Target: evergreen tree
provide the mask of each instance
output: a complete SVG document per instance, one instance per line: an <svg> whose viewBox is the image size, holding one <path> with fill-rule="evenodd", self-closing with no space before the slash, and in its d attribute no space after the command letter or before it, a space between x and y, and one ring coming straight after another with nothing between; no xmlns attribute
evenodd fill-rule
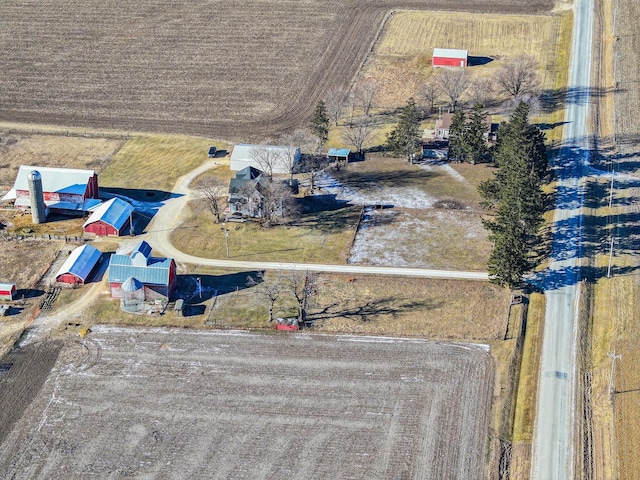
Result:
<svg viewBox="0 0 640 480"><path fill-rule="evenodd" d="M541 187L547 175L548 162L544 142L544 135L536 126L529 123L528 116L529 106L521 101L508 123L502 126L499 132L499 140L495 150L494 159L498 167L495 177L482 183L479 190L484 199L484 206L494 211L494 219L484 222L494 243L494 249L489 261L489 269L496 283L515 286L532 266L530 253L539 240L538 231L543 223L544 197Z"/></svg>
<svg viewBox="0 0 640 480"><path fill-rule="evenodd" d="M487 145L485 136L486 128L486 115L482 110L481 104L476 104L469 116L469 121L466 122L462 137L462 149L465 160L471 164L475 164L482 161L487 151Z"/></svg>
<svg viewBox="0 0 640 480"><path fill-rule="evenodd" d="M407 105L401 111L399 121L395 128L387 135L386 148L395 155L400 156L405 156L410 162L421 144L422 139L419 122L419 117L416 103L412 97L407 101Z"/></svg>
<svg viewBox="0 0 640 480"><path fill-rule="evenodd" d="M318 138L319 146L323 145L328 141L329 125L329 119L325 102L321 100L317 105L310 123L310 131Z"/></svg>
<svg viewBox="0 0 640 480"><path fill-rule="evenodd" d="M452 118L451 124L449 128L449 145L448 156L450 160L459 161L463 161L465 153L463 146L466 125L466 117L462 109L457 109Z"/></svg>

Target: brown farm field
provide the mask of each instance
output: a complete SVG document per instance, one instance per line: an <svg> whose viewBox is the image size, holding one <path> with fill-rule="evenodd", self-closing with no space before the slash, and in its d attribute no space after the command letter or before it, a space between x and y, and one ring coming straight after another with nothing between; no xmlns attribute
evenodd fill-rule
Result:
<svg viewBox="0 0 640 480"><path fill-rule="evenodd" d="M12 363L0 379L0 392L15 391L4 386L30 385L34 371L39 371L42 388L26 397L12 396L12 411L25 412L1 425L7 436L0 446L0 469L9 477L83 478L89 476L108 478L126 476L227 479L308 478L408 478L425 479L462 478L480 480L486 477L486 455L494 366L490 356L483 347L418 340L366 337L256 335L237 332L208 332L187 330L98 327L82 342L68 342L56 359L57 349L32 349L12 358Z"/></svg>
<svg viewBox="0 0 640 480"><path fill-rule="evenodd" d="M480 0L406 0L371 2L360 0L330 0L322 2L300 2L296 0L241 1L233 0L212 2L201 0L185 4L160 0L145 2L83 1L27 3L11 0L0 3L0 92L0 121L89 126L123 131L159 131L202 135L233 140L243 137L258 138L298 126L309 117L316 103L331 86L350 84L370 50L388 13L393 9L413 8L495 13L540 13L552 10L553 0L496 0L489 4Z"/></svg>

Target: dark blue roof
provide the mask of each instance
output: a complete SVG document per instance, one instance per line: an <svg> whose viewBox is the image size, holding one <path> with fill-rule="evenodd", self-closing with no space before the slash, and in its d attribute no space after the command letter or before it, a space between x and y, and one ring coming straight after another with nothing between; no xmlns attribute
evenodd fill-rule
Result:
<svg viewBox="0 0 640 480"><path fill-rule="evenodd" d="M72 251L56 275L56 278L61 275L66 273L70 273L85 281L101 257L101 251L90 245L84 245Z"/></svg>
<svg viewBox="0 0 640 480"><path fill-rule="evenodd" d="M112 226L118 230L122 228L134 210L130 204L119 198L114 198L105 202L95 209L83 226L85 227L90 224L100 221Z"/></svg>

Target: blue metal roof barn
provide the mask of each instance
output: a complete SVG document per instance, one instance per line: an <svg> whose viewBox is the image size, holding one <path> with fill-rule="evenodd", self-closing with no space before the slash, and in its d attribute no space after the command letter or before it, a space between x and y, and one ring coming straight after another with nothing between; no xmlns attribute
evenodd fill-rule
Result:
<svg viewBox="0 0 640 480"><path fill-rule="evenodd" d="M84 284L87 279L100 259L102 254L98 249L90 245L84 245L73 250L62 266L56 274L56 281L64 283L79 284Z"/></svg>
<svg viewBox="0 0 640 480"><path fill-rule="evenodd" d="M169 285L171 282L171 273L173 260L169 258L158 258L150 256L151 248L147 242L141 241L130 255L115 254L110 257L108 283L117 283L121 284L131 277L132 277L146 285Z"/></svg>
<svg viewBox="0 0 640 480"><path fill-rule="evenodd" d="M130 204L119 198L113 198L94 209L92 214L83 225L84 232L94 233L101 236L112 235L120 235L123 229L129 221L134 210Z"/></svg>

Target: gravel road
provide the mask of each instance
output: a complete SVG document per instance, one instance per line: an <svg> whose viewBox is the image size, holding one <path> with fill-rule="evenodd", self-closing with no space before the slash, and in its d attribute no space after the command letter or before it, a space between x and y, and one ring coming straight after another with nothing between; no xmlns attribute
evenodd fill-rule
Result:
<svg viewBox="0 0 640 480"><path fill-rule="evenodd" d="M580 280L579 264L582 225L583 183L584 170L589 157L589 146L587 134L587 117L589 106L591 62L593 7L591 0L576 0L573 7L575 11L571 62L564 135L564 147L557 158L553 160L558 178L558 191L564 193L558 197L554 219L555 230L552 251L553 261L546 273L545 290L547 300L541 361L531 476L532 480L564 480L574 478L573 468L575 416L574 408L576 381L576 306Z"/></svg>

